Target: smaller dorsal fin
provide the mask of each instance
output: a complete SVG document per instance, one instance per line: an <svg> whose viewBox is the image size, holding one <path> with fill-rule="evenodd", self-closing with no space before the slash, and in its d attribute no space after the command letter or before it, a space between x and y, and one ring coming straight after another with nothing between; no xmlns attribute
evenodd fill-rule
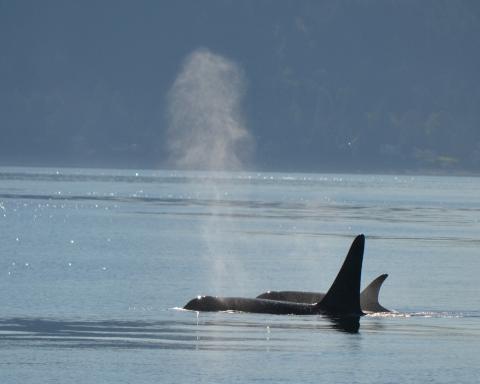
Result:
<svg viewBox="0 0 480 384"><path fill-rule="evenodd" d="M382 274L373 281L361 292L360 297L360 302L362 310L369 312L391 312L379 304L379 292L382 285L385 280L388 276L388 274Z"/></svg>

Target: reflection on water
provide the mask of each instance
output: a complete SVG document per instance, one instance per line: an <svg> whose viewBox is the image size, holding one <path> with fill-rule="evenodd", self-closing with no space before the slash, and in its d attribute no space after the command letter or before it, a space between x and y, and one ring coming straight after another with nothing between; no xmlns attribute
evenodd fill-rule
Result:
<svg viewBox="0 0 480 384"><path fill-rule="evenodd" d="M281 201L204 199L189 197L154 197L133 195L117 196L113 193L96 194L88 193L83 195L37 194L20 192L16 193L0 193L1 208L5 215L11 208L15 211L20 208L26 208L35 201L45 201L45 203L34 203L36 212L58 207L55 203L90 203L98 209L100 203L111 204L111 208L119 210L120 204L136 206L135 214L193 218L204 218L214 216L218 218L284 220L324 222L348 222L353 223L357 221L387 222L391 224L414 223L433 223L437 226L448 225L470 225L475 214L480 208L462 209L451 209L447 212L442 208L411 206L402 208L402 216L395 213L399 209L385 206L364 206L348 203L304 203ZM371 239L423 240L457 242L478 246L480 239L459 231L455 236L424 236L412 234L381 236L369 235ZM249 235L287 235L291 232L265 228L253 231L246 229L242 231ZM319 231L314 232L297 229L296 234L302 236L330 236L351 238L351 234L335 234ZM16 202L9 206L9 200ZM67 208L63 205L58 206L62 208ZM26 200L30 203L21 203Z"/></svg>
<svg viewBox="0 0 480 384"><path fill-rule="evenodd" d="M191 311L174 311L178 314L170 320L152 321L114 320L81 320L34 318L0 318L0 343L5 349L15 346L48 348L141 349L211 350L274 351L308 351L311 347L312 337L339 331L343 333L358 333L360 325L359 318L330 318L323 316L261 316L238 313L199 314ZM362 319L362 327L359 334L367 335L373 333L420 335L479 337L478 314L446 313L396 313L368 315ZM473 326L460 328L434 323L407 322L411 318L431 318L444 319L451 316L473 320Z"/></svg>
<svg viewBox="0 0 480 384"><path fill-rule="evenodd" d="M264 350L267 342L269 350L289 350L294 345L298 345L305 341L305 332L337 330L354 333L358 331L358 318L349 320L316 318L309 321L275 321L271 323L247 321L236 318L230 319L228 314L223 314L226 318L197 318L194 313L190 320L146 321L119 321L115 320L83 321L56 319L30 318L18 318L0 319L0 341L4 347L18 345L33 347L97 348L171 349L246 350Z"/></svg>
<svg viewBox="0 0 480 384"><path fill-rule="evenodd" d="M328 320L332 323L332 327L337 330L348 333L357 333L360 328L360 316L334 317L327 316Z"/></svg>
<svg viewBox="0 0 480 384"><path fill-rule="evenodd" d="M237 229L249 235L290 235L292 230L269 225L251 229L241 227L241 223L248 220L285 221L300 223L303 227L294 229L297 236L350 236L350 233L326 227L323 223L356 224L365 232L364 228L416 226L418 230L413 232L405 230L379 234L371 233L371 238L444 241L455 242L476 246L480 243L477 234L479 208L476 187L476 180L472 178L461 178L461 192L455 179L447 183L445 178L427 177L406 177L374 175L334 175L255 173L216 173L159 171L65 170L22 168L0 168L0 179L4 185L0 193L1 213L6 216L14 209L28 208L25 204L35 204L37 213L52 206L73 204L77 208L102 207L140 215L156 215L167 220L171 218L205 220L212 216L221 219L229 219L240 224ZM318 230L312 231L304 227L311 222ZM453 226L459 229L449 233L442 230ZM433 235L431 225L440 230ZM211 184L215 185L213 194Z"/></svg>

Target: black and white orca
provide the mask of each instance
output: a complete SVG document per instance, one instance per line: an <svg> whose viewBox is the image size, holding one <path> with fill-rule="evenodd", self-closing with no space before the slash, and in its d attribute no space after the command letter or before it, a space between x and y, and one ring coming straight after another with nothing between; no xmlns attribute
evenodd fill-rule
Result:
<svg viewBox="0 0 480 384"><path fill-rule="evenodd" d="M358 317L364 315L360 302L360 291L361 273L365 242L365 238L362 233L356 237L351 246L342 266L329 290L322 296L320 301L313 303L273 300L262 298L225 297L199 296L191 300L185 305L183 309L198 311L237 311L255 313L278 314L308 315L323 314L336 317L353 316Z"/></svg>
<svg viewBox="0 0 480 384"><path fill-rule="evenodd" d="M363 312L368 313L389 312L391 311L382 306L379 302L379 292L383 283L388 276L388 274L382 274L372 281L360 294L360 305ZM318 292L298 291L267 291L257 296L258 299L266 299L270 300L312 304L320 302L326 294Z"/></svg>

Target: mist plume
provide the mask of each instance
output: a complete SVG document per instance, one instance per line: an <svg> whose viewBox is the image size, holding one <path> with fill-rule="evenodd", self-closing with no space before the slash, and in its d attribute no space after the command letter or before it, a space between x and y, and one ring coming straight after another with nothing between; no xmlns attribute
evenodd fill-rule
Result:
<svg viewBox="0 0 480 384"><path fill-rule="evenodd" d="M168 95L168 117L169 121L168 138L168 146L171 164L180 169L225 170L242 170L246 159L251 155L252 140L246 128L241 109L242 100L246 89L243 71L236 63L218 54L213 53L206 49L198 49L187 57L180 72L172 86Z"/></svg>

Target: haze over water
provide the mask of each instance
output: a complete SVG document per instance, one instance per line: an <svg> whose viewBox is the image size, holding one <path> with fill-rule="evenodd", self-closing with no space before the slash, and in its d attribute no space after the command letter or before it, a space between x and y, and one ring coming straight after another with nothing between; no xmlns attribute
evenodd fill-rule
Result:
<svg viewBox="0 0 480 384"><path fill-rule="evenodd" d="M479 376L480 314L478 275L480 271L478 259L479 238L478 178L325 174L234 173L17 168L0 168L0 237L3 252L0 261L2 310L0 314L0 366L3 383L65 382L251 382L348 382L353 383L414 381L453 382L475 382ZM321 316L282 316L233 313L198 314L176 309L198 294L255 296L267 289L328 290L355 234L367 235L362 280L363 287L380 273L390 273L379 295L382 304L396 313L362 317L358 334L346 333ZM213 216L216 222L215 235L206 241L204 227ZM223 270L214 267L217 259L222 259ZM213 180L218 190L208 187ZM240 267L242 279L235 276Z"/></svg>

